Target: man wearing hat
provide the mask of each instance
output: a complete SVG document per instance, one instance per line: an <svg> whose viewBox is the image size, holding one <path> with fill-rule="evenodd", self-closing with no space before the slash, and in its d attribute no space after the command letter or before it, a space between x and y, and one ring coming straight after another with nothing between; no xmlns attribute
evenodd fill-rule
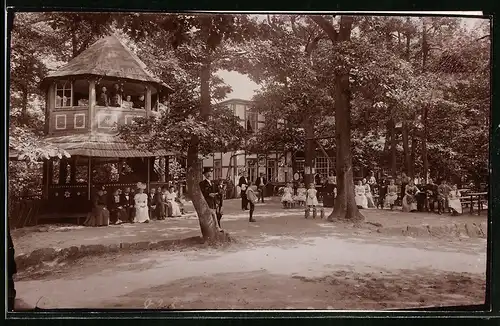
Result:
<svg viewBox="0 0 500 326"><path fill-rule="evenodd" d="M246 191L249 183L248 177L246 172L244 172L243 176L240 177L238 185L241 189L242 206L242 210L248 210L248 199L246 195Z"/></svg>
<svg viewBox="0 0 500 326"><path fill-rule="evenodd" d="M220 225L220 218L217 217L216 211L217 205L216 201L218 194L218 189L216 185L210 180L212 176L212 168L207 168L203 169L204 180L199 183L200 188L203 195L211 211L212 216L218 230L221 230Z"/></svg>

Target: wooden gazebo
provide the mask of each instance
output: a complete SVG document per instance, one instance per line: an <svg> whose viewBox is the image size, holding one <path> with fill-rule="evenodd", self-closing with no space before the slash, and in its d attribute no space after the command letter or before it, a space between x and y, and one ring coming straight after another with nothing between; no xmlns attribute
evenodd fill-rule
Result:
<svg viewBox="0 0 500 326"><path fill-rule="evenodd" d="M88 203L94 188L103 186L109 188L133 186L139 181L146 182L148 187L156 187L168 182L168 163L173 153L163 151L151 152L135 149L117 136L117 125L132 123L134 117L147 117L158 113L159 102L171 93L172 89L149 72L143 62L124 44L114 34L99 40L64 66L48 75L42 82L42 86L46 93L46 134L45 141L56 146L70 154L69 158L50 158L44 162L44 184L43 195L45 213L80 213L88 210ZM104 87L106 88L108 101L101 102ZM121 94L119 99L113 103L112 98L116 94ZM106 172L99 174L100 169Z"/></svg>

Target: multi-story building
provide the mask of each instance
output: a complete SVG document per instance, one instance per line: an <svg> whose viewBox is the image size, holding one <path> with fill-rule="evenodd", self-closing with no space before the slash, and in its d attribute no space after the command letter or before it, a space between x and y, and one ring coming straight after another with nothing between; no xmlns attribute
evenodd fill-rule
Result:
<svg viewBox="0 0 500 326"><path fill-rule="evenodd" d="M211 156L203 160L203 167L212 167L214 171L214 179L232 179L236 184L243 171L248 172L249 178L254 181L261 173L265 173L266 179L275 184L281 184L288 181L293 181L295 173L300 173L304 171L304 153L299 151L294 153L289 151L285 153L282 149L259 155L246 152L242 150L226 153L215 153ZM264 116L252 110L252 101L237 99L230 99L221 103L233 111L235 115L239 117L241 125L251 132L256 132L265 125L265 120ZM322 151L318 151L316 156L314 173L318 173L326 177L333 169L331 163L334 155L331 154L330 160L325 156ZM293 165L292 157L295 161Z"/></svg>

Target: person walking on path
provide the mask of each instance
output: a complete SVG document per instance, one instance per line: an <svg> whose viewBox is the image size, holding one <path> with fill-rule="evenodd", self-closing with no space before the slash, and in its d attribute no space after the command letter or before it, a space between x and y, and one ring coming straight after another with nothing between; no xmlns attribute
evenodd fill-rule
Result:
<svg viewBox="0 0 500 326"><path fill-rule="evenodd" d="M241 189L241 195L242 203L241 201L242 206L242 210L248 210L248 200L246 195L246 191L248 187L249 183L249 180L247 176L247 175L246 171L243 175L243 176L240 177L238 185Z"/></svg>
<svg viewBox="0 0 500 326"><path fill-rule="evenodd" d="M249 180L247 191L246 189L246 196L248 200L249 206L250 204L249 218L249 222L256 222L256 221L253 217L254 210L255 208L255 204L257 201L258 200L256 195L253 189L251 180L250 182Z"/></svg>

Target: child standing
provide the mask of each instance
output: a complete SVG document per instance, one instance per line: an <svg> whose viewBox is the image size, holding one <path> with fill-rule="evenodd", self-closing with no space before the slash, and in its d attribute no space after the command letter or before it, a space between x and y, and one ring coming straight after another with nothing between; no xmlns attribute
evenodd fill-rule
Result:
<svg viewBox="0 0 500 326"><path fill-rule="evenodd" d="M250 181L248 181L248 187L246 191L246 195L250 206L249 215L250 213L249 222L256 222L256 221L253 217L253 213L255 208L255 204L257 201L257 197L252 186L252 182Z"/></svg>
<svg viewBox="0 0 500 326"><path fill-rule="evenodd" d="M314 183L310 183L309 188L307 191L307 194L306 205L311 208L311 207L314 208L318 205L317 195L317 191L315 188L315 187Z"/></svg>

